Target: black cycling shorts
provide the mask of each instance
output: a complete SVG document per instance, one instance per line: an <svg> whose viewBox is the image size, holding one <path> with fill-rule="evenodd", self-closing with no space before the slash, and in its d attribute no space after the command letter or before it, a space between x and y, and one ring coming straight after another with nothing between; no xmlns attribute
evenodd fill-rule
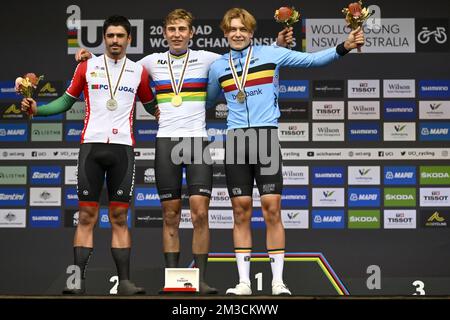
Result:
<svg viewBox="0 0 450 320"><path fill-rule="evenodd" d="M278 129L275 127L256 127L254 128L236 129L228 130L227 134L225 154L225 170L227 186L230 197L241 196L252 196L254 183L255 179L260 195L269 194L281 194L283 189L282 160L280 147L278 137Z"/></svg>
<svg viewBox="0 0 450 320"><path fill-rule="evenodd" d="M181 199L182 179L183 166L186 168L186 177L189 196L196 195L211 196L212 184L212 163L208 146L208 141L201 137L170 138L166 137L161 137L156 139L155 160L155 176L158 193L161 201L177 199Z"/></svg>
<svg viewBox="0 0 450 320"><path fill-rule="evenodd" d="M78 162L78 181L77 188L78 198L80 202L98 202L99 200L103 185L106 177L108 194L110 202L123 202L128 203L132 196L134 185L134 176L135 170L134 151L132 146L119 144L95 143L83 143L80 147Z"/></svg>

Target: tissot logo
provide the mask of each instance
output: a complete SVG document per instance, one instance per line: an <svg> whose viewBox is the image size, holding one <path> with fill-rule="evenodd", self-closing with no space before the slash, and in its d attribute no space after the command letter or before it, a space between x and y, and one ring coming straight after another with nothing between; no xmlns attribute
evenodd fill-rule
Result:
<svg viewBox="0 0 450 320"><path fill-rule="evenodd" d="M314 120L344 120L344 101L313 101L312 116Z"/></svg>
<svg viewBox="0 0 450 320"><path fill-rule="evenodd" d="M411 210L397 209L395 210L384 210L384 229L416 229L416 210Z"/></svg>
<svg viewBox="0 0 450 320"><path fill-rule="evenodd" d="M278 128L279 137L280 141L308 141L309 139L309 124L307 123L279 123L279 130Z"/></svg>
<svg viewBox="0 0 450 320"><path fill-rule="evenodd" d="M449 23L448 19L421 19L416 18L415 20L416 40L417 38L416 47L416 52L448 52L450 48L449 43Z"/></svg>
<svg viewBox="0 0 450 320"><path fill-rule="evenodd" d="M446 207L450 206L450 188L420 188L420 206L425 207Z"/></svg>
<svg viewBox="0 0 450 320"><path fill-rule="evenodd" d="M348 80L348 98L379 98L380 94L379 90L380 86L380 80Z"/></svg>

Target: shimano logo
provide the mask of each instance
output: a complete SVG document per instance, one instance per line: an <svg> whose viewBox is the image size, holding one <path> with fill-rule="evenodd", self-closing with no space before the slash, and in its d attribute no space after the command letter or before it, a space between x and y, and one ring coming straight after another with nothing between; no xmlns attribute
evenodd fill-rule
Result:
<svg viewBox="0 0 450 320"><path fill-rule="evenodd" d="M378 134L378 130L374 129L351 129L350 131L352 135L363 135L374 134Z"/></svg>
<svg viewBox="0 0 450 320"><path fill-rule="evenodd" d="M386 112L389 113L412 113L414 112L413 108L409 107L403 107L405 108L397 107L388 107L387 109L386 107Z"/></svg>
<svg viewBox="0 0 450 320"><path fill-rule="evenodd" d="M32 216L32 221L59 221L59 217L57 216Z"/></svg>
<svg viewBox="0 0 450 320"><path fill-rule="evenodd" d="M316 173L315 176L317 178L342 178L342 174L340 173Z"/></svg>
<svg viewBox="0 0 450 320"><path fill-rule="evenodd" d="M421 89L423 91L448 91L448 86L422 86Z"/></svg>

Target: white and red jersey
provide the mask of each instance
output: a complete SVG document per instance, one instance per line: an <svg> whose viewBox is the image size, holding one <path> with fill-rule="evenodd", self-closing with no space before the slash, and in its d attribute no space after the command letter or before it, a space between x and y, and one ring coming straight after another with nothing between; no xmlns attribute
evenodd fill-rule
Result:
<svg viewBox="0 0 450 320"><path fill-rule="evenodd" d="M111 143L129 145L134 146L133 125L133 117L136 94L142 103L147 103L153 100L154 96L150 88L148 74L146 70L140 65L130 60L125 57L117 61L106 57L112 90L113 93L125 59L126 63L124 70L114 97L118 104L117 110L112 111L108 110L106 106L107 102L111 97L107 74L105 66L105 60L103 55L80 63L77 67L71 83L66 92L69 95L76 98L83 92L85 97L86 109L84 124L81 137L81 143Z"/></svg>

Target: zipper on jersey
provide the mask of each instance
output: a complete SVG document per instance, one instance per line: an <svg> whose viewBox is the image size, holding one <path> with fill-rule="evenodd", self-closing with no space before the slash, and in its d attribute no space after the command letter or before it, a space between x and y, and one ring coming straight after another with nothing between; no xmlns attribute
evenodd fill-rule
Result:
<svg viewBox="0 0 450 320"><path fill-rule="evenodd" d="M249 109L248 106L247 101L247 97L245 100L245 104L247 112L247 119L248 127L250 127ZM243 72L243 68L242 64L241 59L243 56L242 52L240 52L241 58L239 58L239 63L241 67L241 77ZM243 88L245 95L246 93L245 88L245 84Z"/></svg>

